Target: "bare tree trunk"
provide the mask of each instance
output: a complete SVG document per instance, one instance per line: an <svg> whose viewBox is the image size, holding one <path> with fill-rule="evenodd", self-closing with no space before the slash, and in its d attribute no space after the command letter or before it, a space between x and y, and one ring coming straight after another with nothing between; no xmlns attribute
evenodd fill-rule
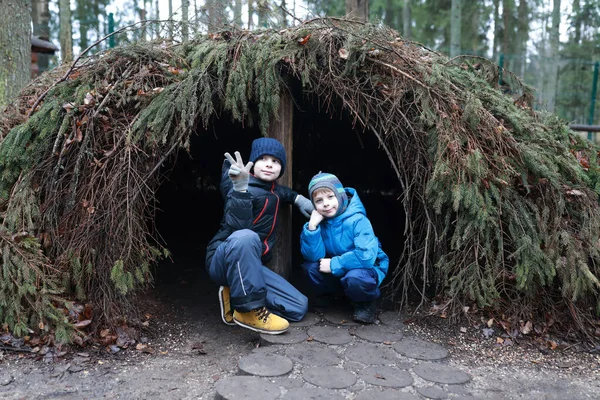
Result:
<svg viewBox="0 0 600 400"><path fill-rule="evenodd" d="M367 22L369 13L368 6L368 0L345 0L346 10L346 14L348 18L359 21Z"/></svg>
<svg viewBox="0 0 600 400"><path fill-rule="evenodd" d="M501 31L500 26L501 22L500 18L499 9L500 0L493 0L494 10L494 34L492 54L492 60L496 61L498 58L498 52L500 40L500 33Z"/></svg>
<svg viewBox="0 0 600 400"><path fill-rule="evenodd" d="M512 71L523 77L526 60L527 43L529 38L529 8L526 0L519 0L519 4L517 8L518 15L517 22L517 27L515 49L515 56L513 60Z"/></svg>
<svg viewBox="0 0 600 400"><path fill-rule="evenodd" d="M241 28L242 26L242 0L235 0L234 3L234 26Z"/></svg>
<svg viewBox="0 0 600 400"><path fill-rule="evenodd" d="M144 0L143 6L144 7L139 9L139 14L141 22L146 20L146 15L147 11L145 7L146 5ZM142 23L141 30L141 38L142 42L147 40L147 28L145 23Z"/></svg>
<svg viewBox="0 0 600 400"><path fill-rule="evenodd" d="M547 77L548 81L547 100L546 107L548 111L553 112L555 111L555 104L558 75L559 61L559 37L561 0L554 0L552 15L552 25L549 32L550 44L547 62L549 66L549 72Z"/></svg>
<svg viewBox="0 0 600 400"><path fill-rule="evenodd" d="M187 42L189 38L189 19L188 14L189 0L182 0L181 4L182 16L182 38L183 42Z"/></svg>
<svg viewBox="0 0 600 400"><path fill-rule="evenodd" d="M287 20L287 15L286 11L287 7L286 4L286 0L281 0L281 8L282 26L283 28L287 28L288 27Z"/></svg>
<svg viewBox="0 0 600 400"><path fill-rule="evenodd" d="M450 56L454 57L458 56L461 52L461 40L462 18L462 7L461 0L452 0L451 13L451 37Z"/></svg>
<svg viewBox="0 0 600 400"><path fill-rule="evenodd" d="M403 34L405 39L411 39L412 37L412 25L411 6L411 2L410 0L406 0L404 1L403 10Z"/></svg>
<svg viewBox="0 0 600 400"><path fill-rule="evenodd" d="M5 8L0 13L0 106L7 104L11 101L30 80L31 50L31 13L29 0L13 0L4 5Z"/></svg>
<svg viewBox="0 0 600 400"><path fill-rule="evenodd" d="M252 30L253 24L253 17L254 11L253 0L248 0L248 30Z"/></svg>
<svg viewBox="0 0 600 400"><path fill-rule="evenodd" d="M69 62L73 60L72 28L70 2L69 0L59 0L59 19L60 23L59 34L59 38L61 50L61 58L63 63Z"/></svg>
<svg viewBox="0 0 600 400"><path fill-rule="evenodd" d="M32 10L31 14L33 25L33 35L48 41L50 37L50 31L49 22L50 18L49 5L49 0L32 0ZM48 68L49 60L49 56L46 54L38 54L38 65L40 74Z"/></svg>
<svg viewBox="0 0 600 400"><path fill-rule="evenodd" d="M258 26L263 28L267 27L268 23L267 18L268 5L267 0L257 0L258 22Z"/></svg>
<svg viewBox="0 0 600 400"><path fill-rule="evenodd" d="M514 0L503 0L503 16L502 14L503 22L502 52L504 55L504 69L510 69L509 57L510 51L511 45L510 47L511 41L515 39L512 34L513 29L512 24L512 15L514 8Z"/></svg>
<svg viewBox="0 0 600 400"><path fill-rule="evenodd" d="M173 2L172 0L168 0L168 17L169 21L168 25L169 33L169 39L173 40L174 34L174 30L173 11Z"/></svg>

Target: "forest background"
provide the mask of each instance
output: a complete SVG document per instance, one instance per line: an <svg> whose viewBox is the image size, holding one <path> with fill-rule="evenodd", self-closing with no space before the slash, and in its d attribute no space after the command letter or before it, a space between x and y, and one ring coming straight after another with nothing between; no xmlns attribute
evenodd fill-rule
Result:
<svg viewBox="0 0 600 400"><path fill-rule="evenodd" d="M482 0L476 1L452 0L157 0L0 0L8 6L0 17L0 27L18 23L26 24L27 17L17 21L18 9L29 10L32 35L53 42L61 51L54 56L40 54L37 62L40 72L52 68L65 60L71 60L89 46L110 33L137 22L138 29L128 31L101 42L89 51L93 53L127 42L169 37L177 41L185 40L198 33L205 33L235 26L241 29L277 29L299 24L303 20L325 16L349 16L387 25L399 31L404 38L412 40L434 50L450 55L467 54L484 57L513 72L536 90L535 108L554 112L574 124L600 125L600 102L596 101L600 46L600 0ZM28 72L19 82L15 81L14 71L7 71L11 59L0 56L0 81L5 82L7 90L0 89L0 104L7 103L30 78ZM6 47L15 35L0 33L0 47ZM144 24L143 20L156 21Z"/></svg>

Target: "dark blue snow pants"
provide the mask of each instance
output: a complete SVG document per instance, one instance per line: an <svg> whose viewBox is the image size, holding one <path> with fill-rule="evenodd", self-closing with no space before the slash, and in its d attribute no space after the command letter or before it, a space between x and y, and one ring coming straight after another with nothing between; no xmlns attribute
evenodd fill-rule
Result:
<svg viewBox="0 0 600 400"><path fill-rule="evenodd" d="M366 302L373 301L380 297L380 291L378 287L377 272L373 269L353 269L349 271L342 277L336 277L329 273L321 273L319 270L319 262L306 262L302 264L304 272L307 277L310 284L316 295L331 294L336 294L342 291L352 302Z"/></svg>
<svg viewBox="0 0 600 400"><path fill-rule="evenodd" d="M229 287L232 308L240 312L246 312L265 306L270 311L290 321L300 321L307 312L308 302L307 298L285 279L262 264L261 259L262 244L258 235L250 229L242 229L234 232L218 247L210 263L208 270L210 278L219 285Z"/></svg>

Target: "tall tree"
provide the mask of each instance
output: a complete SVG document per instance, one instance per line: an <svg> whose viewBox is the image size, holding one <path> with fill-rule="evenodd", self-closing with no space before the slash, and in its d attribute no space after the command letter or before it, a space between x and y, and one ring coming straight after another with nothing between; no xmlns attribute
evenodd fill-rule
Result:
<svg viewBox="0 0 600 400"><path fill-rule="evenodd" d="M403 34L404 38L409 39L411 39L412 35L412 30L411 7L411 0L404 0L403 9Z"/></svg>
<svg viewBox="0 0 600 400"><path fill-rule="evenodd" d="M174 29L173 10L173 0L168 0L168 17L169 21L168 25L169 33L169 39L173 40L174 34Z"/></svg>
<svg viewBox="0 0 600 400"><path fill-rule="evenodd" d="M502 36L501 51L505 58L504 65L505 68L510 69L510 62L509 55L512 55L512 46L514 38L512 31L514 29L513 22L514 0L503 0L502 4L503 4L502 20L503 24L502 29Z"/></svg>
<svg viewBox="0 0 600 400"><path fill-rule="evenodd" d="M529 40L529 9L528 0L520 0L517 9L516 30L514 50L515 54L513 58L512 71L522 77L524 76L525 70L527 47L527 43Z"/></svg>
<svg viewBox="0 0 600 400"><path fill-rule="evenodd" d="M267 18L268 20L268 13L269 7L268 0L257 0L258 25L261 28L267 27L268 23Z"/></svg>
<svg viewBox="0 0 600 400"><path fill-rule="evenodd" d="M33 24L33 35L38 37L49 42L50 36L50 28L49 23L50 17L49 4L49 0L33 0L32 5L31 16ZM40 73L46 70L49 64L49 56L46 54L38 54L38 65Z"/></svg>
<svg viewBox="0 0 600 400"><path fill-rule="evenodd" d="M241 28L242 26L242 0L234 0L234 8L233 12L234 22L234 26Z"/></svg>
<svg viewBox="0 0 600 400"><path fill-rule="evenodd" d="M367 22L369 13L369 4L368 0L345 0L346 8L346 14L349 18L360 21Z"/></svg>
<svg viewBox="0 0 600 400"><path fill-rule="evenodd" d="M550 42L549 51L547 57L548 72L547 77L547 98L546 109L552 112L555 110L555 102L558 76L559 58L559 44L560 14L561 0L553 0L552 20L549 34Z"/></svg>
<svg viewBox="0 0 600 400"><path fill-rule="evenodd" d="M452 0L451 17L451 39L450 56L454 57L458 56L461 52L461 40L462 18L462 7L461 0Z"/></svg>
<svg viewBox="0 0 600 400"><path fill-rule="evenodd" d="M254 3L253 0L248 0L248 30L252 30L253 26L254 7Z"/></svg>
<svg viewBox="0 0 600 400"><path fill-rule="evenodd" d="M31 49L31 13L29 0L13 0L7 2L3 0L4 8L0 15L0 106L7 104L12 100L27 83L30 79Z"/></svg>
<svg viewBox="0 0 600 400"><path fill-rule="evenodd" d="M61 59L63 63L72 61L73 59L72 27L72 23L71 18L72 14L69 0L59 0L59 22L60 20L59 38L61 50Z"/></svg>
<svg viewBox="0 0 600 400"><path fill-rule="evenodd" d="M189 38L189 18L188 14L189 4L189 0L182 0L181 4L182 16L182 38L183 42L187 42Z"/></svg>
<svg viewBox="0 0 600 400"><path fill-rule="evenodd" d="M501 0L493 0L493 10L494 32L492 50L492 60L497 61L499 52L499 46L501 34L501 27L500 6Z"/></svg>

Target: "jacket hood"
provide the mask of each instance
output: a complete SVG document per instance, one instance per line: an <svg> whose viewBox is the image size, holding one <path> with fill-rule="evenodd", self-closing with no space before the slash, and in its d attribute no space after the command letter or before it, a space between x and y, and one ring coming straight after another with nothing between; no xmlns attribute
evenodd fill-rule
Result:
<svg viewBox="0 0 600 400"><path fill-rule="evenodd" d="M345 191L347 195L349 201L346 210L339 215L333 218L324 220L327 222L334 225L342 223L346 219L356 214L362 214L366 216L366 210L355 189L347 187L344 187Z"/></svg>

